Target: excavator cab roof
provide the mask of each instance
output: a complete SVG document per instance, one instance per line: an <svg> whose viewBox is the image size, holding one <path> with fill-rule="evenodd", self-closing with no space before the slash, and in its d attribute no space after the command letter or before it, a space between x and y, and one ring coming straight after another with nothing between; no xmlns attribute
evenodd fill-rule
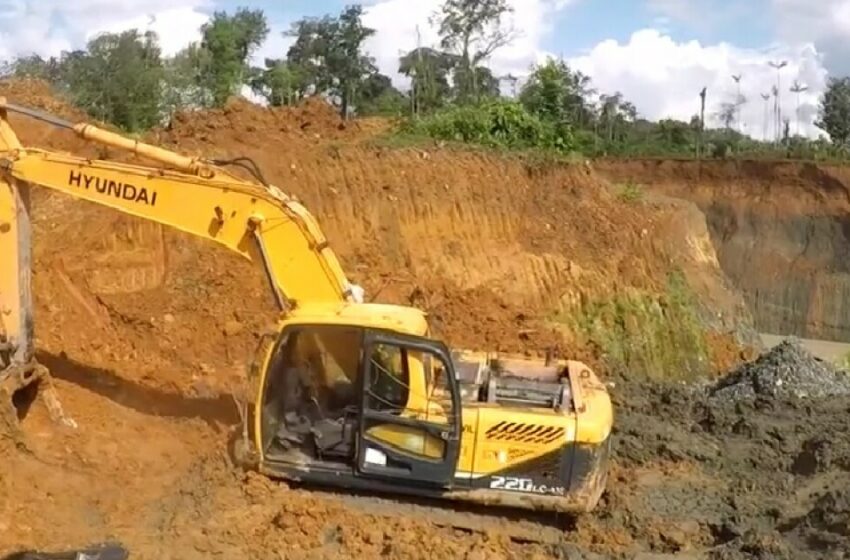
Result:
<svg viewBox="0 0 850 560"><path fill-rule="evenodd" d="M385 304L341 302L311 302L302 303L286 314L285 323L302 323L348 325L362 326L366 328L383 329L416 336L425 336L428 332L428 325L425 313L418 309L410 307Z"/></svg>

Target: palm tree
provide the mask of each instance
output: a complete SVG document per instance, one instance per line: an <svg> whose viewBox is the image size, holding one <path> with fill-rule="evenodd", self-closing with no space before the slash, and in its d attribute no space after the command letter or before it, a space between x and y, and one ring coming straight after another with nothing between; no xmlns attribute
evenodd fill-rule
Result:
<svg viewBox="0 0 850 560"><path fill-rule="evenodd" d="M778 103L779 91L778 87L774 85L772 88L772 94L774 98L774 113L775 141L778 142L781 134L780 127L781 125L778 119L779 113L779 107Z"/></svg>
<svg viewBox="0 0 850 560"><path fill-rule="evenodd" d="M777 70L777 82L774 94L775 96L775 107L776 129L776 135L778 141L781 134L780 130L781 124L781 101L779 97L779 93L781 90L781 69L788 65L787 61L784 60L779 62L769 62L769 65Z"/></svg>
<svg viewBox="0 0 850 560"><path fill-rule="evenodd" d="M764 127L763 136L765 141L767 141L769 132L769 100L771 96L770 92L766 93L762 93L761 96L764 101Z"/></svg>
<svg viewBox="0 0 850 560"><path fill-rule="evenodd" d="M743 75L739 74L740 75L732 75L732 79L736 82L737 88L737 94L735 104L736 108L737 116L738 131L741 132L741 117L740 108L743 103L740 86L740 81Z"/></svg>
<svg viewBox="0 0 850 560"><path fill-rule="evenodd" d="M796 135L800 136L799 135L800 131L800 93L807 91L809 87L800 84L796 79L790 89L790 91L796 94Z"/></svg>

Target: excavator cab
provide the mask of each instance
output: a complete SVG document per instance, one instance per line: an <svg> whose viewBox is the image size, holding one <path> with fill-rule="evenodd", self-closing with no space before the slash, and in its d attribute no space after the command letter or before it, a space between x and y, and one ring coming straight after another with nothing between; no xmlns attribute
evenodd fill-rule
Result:
<svg viewBox="0 0 850 560"><path fill-rule="evenodd" d="M461 432L461 409L460 394L449 351L442 343L423 337L355 323L334 325L289 323L282 331L271 356L259 398L259 434L262 471L289 479L346 479L349 486L372 486L402 481L407 485L447 488L451 485L459 455ZM378 311L388 311L385 306L368 306Z"/></svg>

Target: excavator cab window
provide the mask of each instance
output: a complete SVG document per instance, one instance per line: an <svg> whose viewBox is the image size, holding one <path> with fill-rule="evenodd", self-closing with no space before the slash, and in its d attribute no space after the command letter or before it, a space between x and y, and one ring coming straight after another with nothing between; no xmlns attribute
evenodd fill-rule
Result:
<svg viewBox="0 0 850 560"><path fill-rule="evenodd" d="M447 349L440 343L422 338L379 332L371 332L367 335L363 375L363 405L357 467L360 474L376 478L399 479L446 487L452 479L459 451L460 431L460 399Z"/></svg>
<svg viewBox="0 0 850 560"><path fill-rule="evenodd" d="M421 483L445 486L451 483L459 452L460 430L460 398L448 351L441 343L418 337L345 326L298 325L287 328L279 342L268 373L264 393L262 429L266 457L273 462L347 469L357 475L380 478L417 480Z"/></svg>
<svg viewBox="0 0 850 560"><path fill-rule="evenodd" d="M360 328L333 326L299 326L290 328L283 334L272 362L264 394L263 421L264 440L268 454L300 460L351 460L358 406L359 368L363 334Z"/></svg>
<svg viewBox="0 0 850 560"><path fill-rule="evenodd" d="M392 414L402 414L407 407L410 394L410 379L407 353L403 348L384 345L380 345L373 348L370 367L371 371L369 386L366 391L367 406L374 410L378 410Z"/></svg>

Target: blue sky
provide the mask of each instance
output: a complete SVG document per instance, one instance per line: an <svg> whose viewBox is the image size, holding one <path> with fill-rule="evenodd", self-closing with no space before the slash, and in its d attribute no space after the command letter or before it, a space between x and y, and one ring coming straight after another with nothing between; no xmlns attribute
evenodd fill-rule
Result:
<svg viewBox="0 0 850 560"><path fill-rule="evenodd" d="M574 67L589 75L600 92L620 91L635 104L643 117L688 119L695 111L698 90L708 87L710 119L721 103L736 99L737 91L730 75L743 75L741 93L746 99L741 110L742 129L755 135L763 133L763 103L760 97L776 83L776 74L767 64L774 59L789 61L780 78L782 112L800 120L803 133L816 136L819 132L813 125L816 103L829 74L850 74L850 0L508 0L516 10L510 22L523 33L511 44L498 51L486 62L497 75L527 76L530 67L550 56L561 56ZM24 54L58 55L61 51L81 47L96 33L134 28L157 31L164 53L172 54L199 37L198 29L214 10L231 10L244 5L265 10L273 31L254 59L284 56L289 43L281 34L299 17L337 13L351 0L0 0L0 60ZM422 44L436 46L437 36L427 21L443 0L369 0L365 2L365 23L378 31L366 46L381 70L404 88L404 79L397 74L398 56L416 46L416 29L420 30ZM797 110L796 99L786 90L795 79L809 87Z"/></svg>
<svg viewBox="0 0 850 560"><path fill-rule="evenodd" d="M712 3L712 17L672 18L667 13L676 9L664 9L676 3L661 2L656 4L639 0L587 0L574 3L556 14L554 30L541 45L548 51L571 56L606 39L627 40L637 28L657 28L666 30L674 39L681 41L694 39L706 43L729 42L742 47L758 47L769 43L774 37L769 18L759 18L769 11L770 0L717 0ZM341 0L288 0L284 1L260 0L249 4L265 11L272 21L286 23L304 16L317 16L338 12L349 2ZM223 0L215 2L215 9L233 10L246 3L239 0ZM367 6L376 2L361 2Z"/></svg>

